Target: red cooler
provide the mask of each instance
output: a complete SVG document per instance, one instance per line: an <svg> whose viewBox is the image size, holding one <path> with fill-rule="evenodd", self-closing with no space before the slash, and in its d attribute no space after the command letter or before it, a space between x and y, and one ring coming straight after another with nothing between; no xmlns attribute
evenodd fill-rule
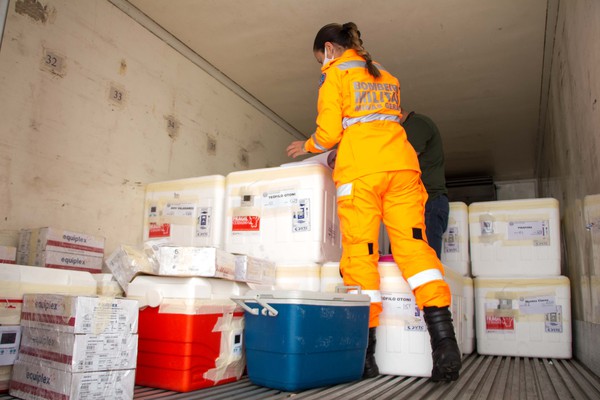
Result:
<svg viewBox="0 0 600 400"><path fill-rule="evenodd" d="M235 381L241 377L245 367L245 360L242 341L243 333L244 315L228 297L246 292L247 288L245 284L213 278L192 278L139 276L129 285L128 296L138 299L143 307L139 314L139 326L138 357L135 384L140 385L185 392Z"/></svg>

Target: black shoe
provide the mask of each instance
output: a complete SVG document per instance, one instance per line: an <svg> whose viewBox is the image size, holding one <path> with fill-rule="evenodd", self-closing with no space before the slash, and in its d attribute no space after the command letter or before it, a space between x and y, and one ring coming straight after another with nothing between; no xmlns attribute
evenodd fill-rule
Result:
<svg viewBox="0 0 600 400"><path fill-rule="evenodd" d="M366 353L365 362L362 378L364 379L373 378L379 375L379 370L374 356L376 343L376 328L374 327L369 329L368 345Z"/></svg>
<svg viewBox="0 0 600 400"><path fill-rule="evenodd" d="M458 347L452 322L451 314L448 307L441 308L435 307L424 307L424 316L430 336L432 350L433 366L431 379L435 382L443 381L448 382L457 380L462 363L460 351Z"/></svg>

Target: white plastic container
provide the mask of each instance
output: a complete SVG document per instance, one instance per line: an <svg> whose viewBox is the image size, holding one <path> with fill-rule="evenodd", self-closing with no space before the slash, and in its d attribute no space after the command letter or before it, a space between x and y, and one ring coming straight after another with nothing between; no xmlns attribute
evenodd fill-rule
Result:
<svg viewBox="0 0 600 400"><path fill-rule="evenodd" d="M275 270L276 274L275 285L275 290L289 290L312 291L319 291L321 286L321 265L314 263L305 263L301 264L277 264Z"/></svg>
<svg viewBox="0 0 600 400"><path fill-rule="evenodd" d="M97 291L97 285L96 281L89 272L63 270L8 264L0 264L0 325L18 325L21 320L22 303L24 294L39 293L60 293L78 295L95 295Z"/></svg>
<svg viewBox="0 0 600 400"><path fill-rule="evenodd" d="M380 318L380 325L377 329L377 343L375 356L381 374L394 375L430 377L432 368L431 348L430 339L423 316L422 311L417 308L415 298L408 284L403 278L399 269L394 262L379 262L383 308ZM461 275L447 268L445 279L451 288L452 298L451 309L454 327L459 348L462 348L464 331L464 308L463 281Z"/></svg>
<svg viewBox="0 0 600 400"><path fill-rule="evenodd" d="M225 250L231 253L248 255L273 261L278 264L283 263L321 263L340 260L341 252L341 238L336 210L336 189L331 177L331 170L325 166L313 164L234 172L227 175L226 188Z"/></svg>
<svg viewBox="0 0 600 400"><path fill-rule="evenodd" d="M560 275L560 232L559 205L558 200L551 198L472 203L469 207L469 227L472 276L537 276Z"/></svg>
<svg viewBox="0 0 600 400"><path fill-rule="evenodd" d="M441 260L444 265L451 268L464 276L470 275L469 237L469 231L468 208L466 204L462 202L449 202L449 208L448 227L442 238L442 243Z"/></svg>
<svg viewBox="0 0 600 400"><path fill-rule="evenodd" d="M171 244L178 246L202 246L223 247L223 220L225 185L225 177L220 175L198 177L147 184L146 190L143 240L167 238Z"/></svg>
<svg viewBox="0 0 600 400"><path fill-rule="evenodd" d="M473 279L470 277L463 277L464 299L465 308L464 309L463 338L463 344L461 349L463 354L470 354L474 352L475 348L475 323L474 319L475 315L475 305Z"/></svg>
<svg viewBox="0 0 600 400"><path fill-rule="evenodd" d="M543 277L510 277L474 278L475 298L477 350L479 354L488 355L554 358L572 358L572 348L570 289L568 277L560 276L547 276Z"/></svg>

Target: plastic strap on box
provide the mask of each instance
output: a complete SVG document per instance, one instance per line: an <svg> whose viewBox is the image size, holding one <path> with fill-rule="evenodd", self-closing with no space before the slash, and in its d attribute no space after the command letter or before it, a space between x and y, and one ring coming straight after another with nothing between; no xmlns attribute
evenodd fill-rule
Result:
<svg viewBox="0 0 600 400"><path fill-rule="evenodd" d="M245 358L242 345L242 341L244 325L244 318L241 316L235 316L232 312L225 313L216 322L213 332L221 332L221 340L219 357L215 361L215 367L206 371L203 375L205 379L217 382L225 379L234 378L239 379L244 371L245 365Z"/></svg>

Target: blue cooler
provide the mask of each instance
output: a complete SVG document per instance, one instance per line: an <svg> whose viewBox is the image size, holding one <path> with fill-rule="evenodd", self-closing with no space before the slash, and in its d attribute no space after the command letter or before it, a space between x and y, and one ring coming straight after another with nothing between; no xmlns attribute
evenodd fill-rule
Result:
<svg viewBox="0 0 600 400"><path fill-rule="evenodd" d="M294 391L346 382L361 379L368 340L368 327L370 298L365 294L327 293L304 291L250 291L244 296L236 296L231 298L245 309L245 346L248 376L254 384L286 391Z"/></svg>

